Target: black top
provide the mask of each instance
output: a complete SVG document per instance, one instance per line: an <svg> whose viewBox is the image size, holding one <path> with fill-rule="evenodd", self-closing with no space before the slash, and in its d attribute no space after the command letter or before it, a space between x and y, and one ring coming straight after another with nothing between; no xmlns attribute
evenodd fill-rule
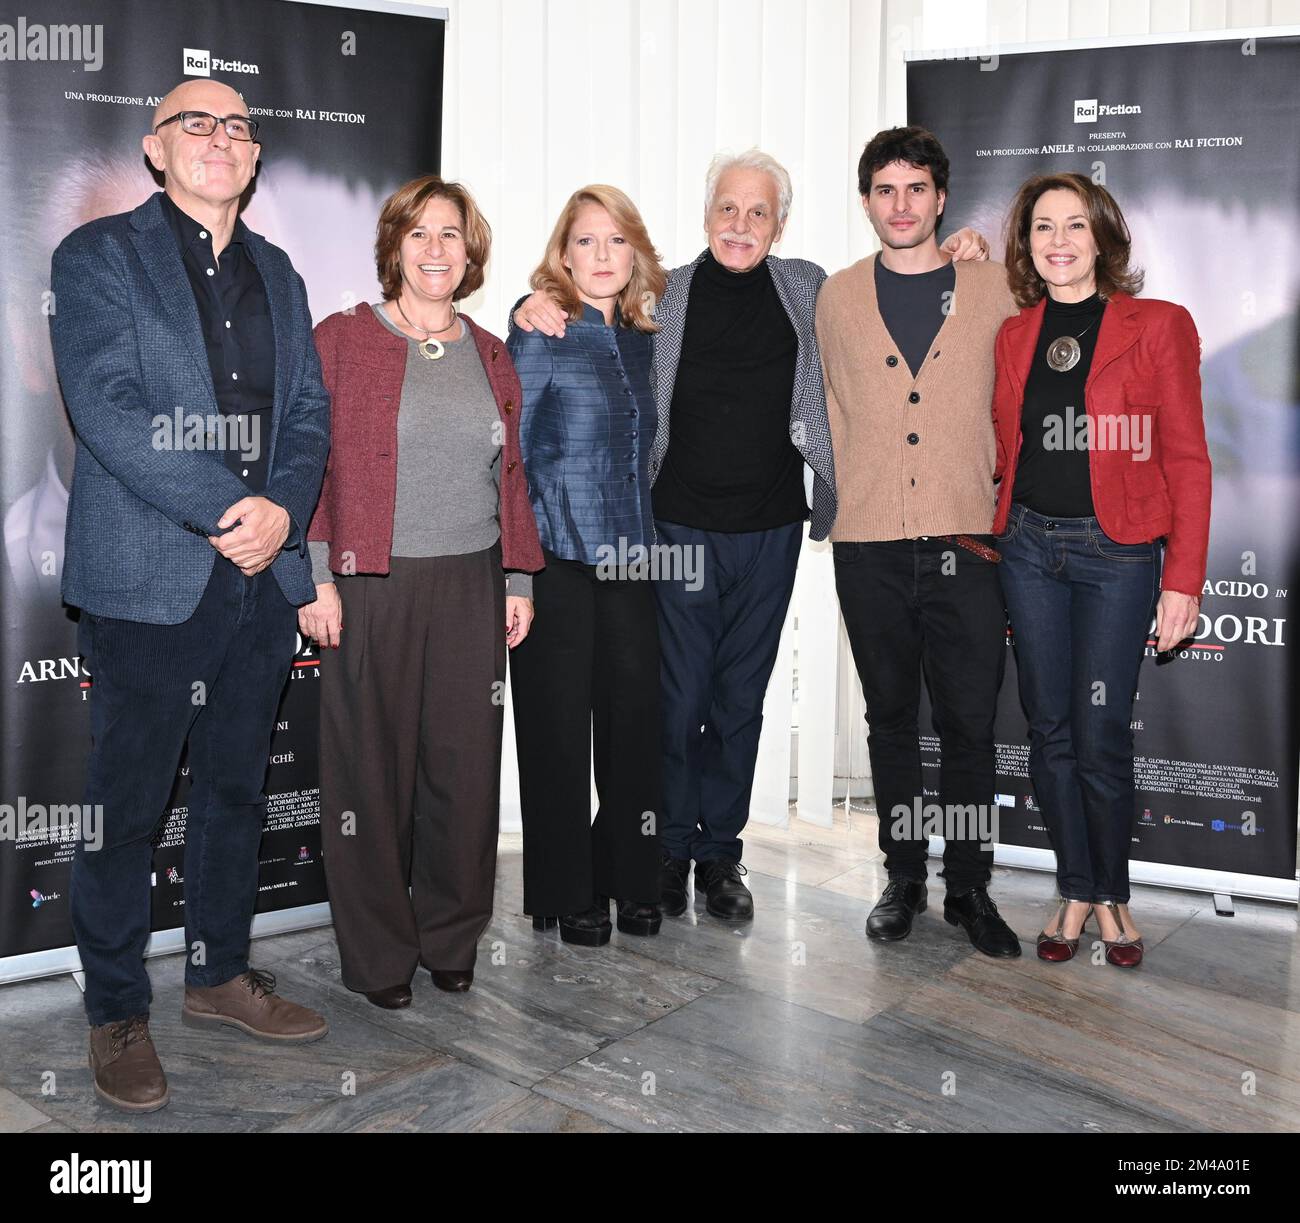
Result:
<svg viewBox="0 0 1300 1223"><path fill-rule="evenodd" d="M248 417L243 421L229 420L229 427L215 439L227 467L242 480L252 493L266 488L275 369L274 337L264 282L245 248L246 227L237 219L230 242L218 260L214 257L211 232L180 209L164 192L162 199L163 211L173 231L195 299L219 412L225 417ZM184 405L187 413L198 411L197 405Z"/></svg>
<svg viewBox="0 0 1300 1223"><path fill-rule="evenodd" d="M732 533L764 530L801 521L809 515L803 480L803 458L790 439L790 420L797 350L797 337L781 302L765 261L745 272L732 272L718 263L710 251L696 269L691 282L680 362L672 391L669 442L663 465L652 492L656 518L701 529Z"/></svg>
<svg viewBox="0 0 1300 1223"><path fill-rule="evenodd" d="M1084 390L1106 305L1096 293L1078 303L1064 303L1048 298L1030 372L1025 389L1021 423L1022 440L1012 499L1035 512L1056 517L1092 517L1095 513L1091 491L1086 408ZM1075 336L1080 347L1080 360L1069 371L1059 372L1050 367L1045 356L1049 344L1063 336Z"/></svg>
<svg viewBox="0 0 1300 1223"><path fill-rule="evenodd" d="M925 273L905 274L891 271L878 256L873 270L879 311L887 329L915 378L947 314L955 284L955 271L951 262Z"/></svg>

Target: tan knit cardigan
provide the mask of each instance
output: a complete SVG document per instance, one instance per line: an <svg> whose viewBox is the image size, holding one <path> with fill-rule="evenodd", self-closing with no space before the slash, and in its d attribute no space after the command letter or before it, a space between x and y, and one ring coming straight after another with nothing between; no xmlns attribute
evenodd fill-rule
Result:
<svg viewBox="0 0 1300 1223"><path fill-rule="evenodd" d="M823 367L838 494L838 511L830 536L831 541L863 542L959 533L989 533L995 508L994 474L996 447L991 410L994 381L994 342L1003 320L1017 313L1001 263L959 261L950 308L915 379L877 309L874 254L831 276L820 291L816 308L816 331Z"/></svg>

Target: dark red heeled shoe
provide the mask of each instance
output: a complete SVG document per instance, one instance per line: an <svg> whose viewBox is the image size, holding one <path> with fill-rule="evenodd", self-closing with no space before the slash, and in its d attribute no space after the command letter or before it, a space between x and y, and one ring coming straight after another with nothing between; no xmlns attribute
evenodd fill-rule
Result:
<svg viewBox="0 0 1300 1223"><path fill-rule="evenodd" d="M1070 902L1061 899L1053 921L1057 933L1050 935L1041 930L1037 938L1037 954L1040 959L1050 962L1066 962L1075 957L1082 932L1092 912L1091 904L1080 927L1080 935L1071 939L1063 936L1063 925L1066 908Z"/></svg>
<svg viewBox="0 0 1300 1223"><path fill-rule="evenodd" d="M1113 940L1103 939L1106 961L1113 966L1124 968L1133 968L1141 965L1144 955L1144 944L1142 938L1130 939L1124 933L1124 924L1120 917L1117 902L1098 902L1111 911L1111 917L1120 932L1120 938Z"/></svg>

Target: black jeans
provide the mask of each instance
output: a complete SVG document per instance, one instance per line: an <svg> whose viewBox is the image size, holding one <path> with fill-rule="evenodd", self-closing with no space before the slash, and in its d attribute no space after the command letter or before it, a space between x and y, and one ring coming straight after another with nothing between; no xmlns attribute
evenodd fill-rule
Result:
<svg viewBox="0 0 1300 1223"><path fill-rule="evenodd" d="M152 838L166 807L187 737L191 780L184 849L185 982L194 986L216 986L246 971L250 928L258 884L258 854L266 808L264 785L276 713L295 651L296 614L268 568L250 579L219 555L203 595L192 617L177 625L155 625L82 614L78 643L94 681L89 700L92 746L87 768L86 804L103 806L103 844L77 843L70 880L70 913L86 981L85 1003L90 1024L98 1025L148 1012L152 993L142 957L150 933Z"/></svg>
<svg viewBox="0 0 1300 1223"><path fill-rule="evenodd" d="M597 567L547 553L545 568L534 577L535 620L527 638L510 652L510 664L523 824L524 912L534 916L563 915L586 910L597 894L646 903L658 903L662 777L659 708L659 653L654 596L650 579L604 576ZM591 817L592 747L599 808L594 823Z"/></svg>
<svg viewBox="0 0 1300 1223"><path fill-rule="evenodd" d="M869 749L879 822L879 842L890 879L925 881L929 831L940 832L935 820L925 820L918 721L923 670L928 687L941 748L940 799L945 840L943 877L950 894L988 883L991 873L995 785L994 725L997 694L1005 667L1006 621L996 565L953 543L931 538L833 545L837 592L865 699Z"/></svg>
<svg viewBox="0 0 1300 1223"><path fill-rule="evenodd" d="M1128 866L1135 812L1132 711L1139 670L1158 593L1160 559L1158 543L1120 544L1106 536L1095 518L1049 519L1016 503L998 546L1004 556L1002 580L1014 636L1021 698L1029 721L1031 780L1056 852L1059 894L1066 900L1129 902Z"/></svg>

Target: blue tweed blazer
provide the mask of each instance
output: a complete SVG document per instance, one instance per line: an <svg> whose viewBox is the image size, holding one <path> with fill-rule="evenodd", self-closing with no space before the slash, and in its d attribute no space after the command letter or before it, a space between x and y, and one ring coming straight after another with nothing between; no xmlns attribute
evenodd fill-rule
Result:
<svg viewBox="0 0 1300 1223"><path fill-rule="evenodd" d="M571 320L562 339L515 329L506 342L522 386L521 445L530 498L542 546L558 557L595 565L608 558L599 551L604 546L626 550L655 542L647 461L656 428L656 410L650 383L653 343L651 334L621 326L609 327L597 309L583 304L581 316Z"/></svg>
<svg viewBox="0 0 1300 1223"><path fill-rule="evenodd" d="M180 624L196 609L218 554L206 539L226 509L249 493L215 449L155 449L156 416L174 419L178 406L185 415L217 416L217 405L194 296L157 193L132 212L92 221L67 236L53 254L51 334L56 367L77 440L67 521L62 592L65 601L92 614L155 624ZM291 517L290 538L270 569L289 603L299 605L315 599L305 534L320 488L329 446L329 396L323 385L304 285L284 251L249 232L245 247L264 281L275 341L275 381L265 497L285 508Z"/></svg>
<svg viewBox="0 0 1300 1223"><path fill-rule="evenodd" d="M821 362L814 326L816 297L827 275L821 267L812 262L769 255L766 260L776 289L797 336L797 351L790 419L790 438L813 472L811 539L822 540L828 535L836 515L836 484ZM656 480L669 445L671 401L681 354L691 280L707 252L702 252L692 263L673 270L653 315L661 330L655 335L653 384L658 411L658 425L650 456L650 481Z"/></svg>

